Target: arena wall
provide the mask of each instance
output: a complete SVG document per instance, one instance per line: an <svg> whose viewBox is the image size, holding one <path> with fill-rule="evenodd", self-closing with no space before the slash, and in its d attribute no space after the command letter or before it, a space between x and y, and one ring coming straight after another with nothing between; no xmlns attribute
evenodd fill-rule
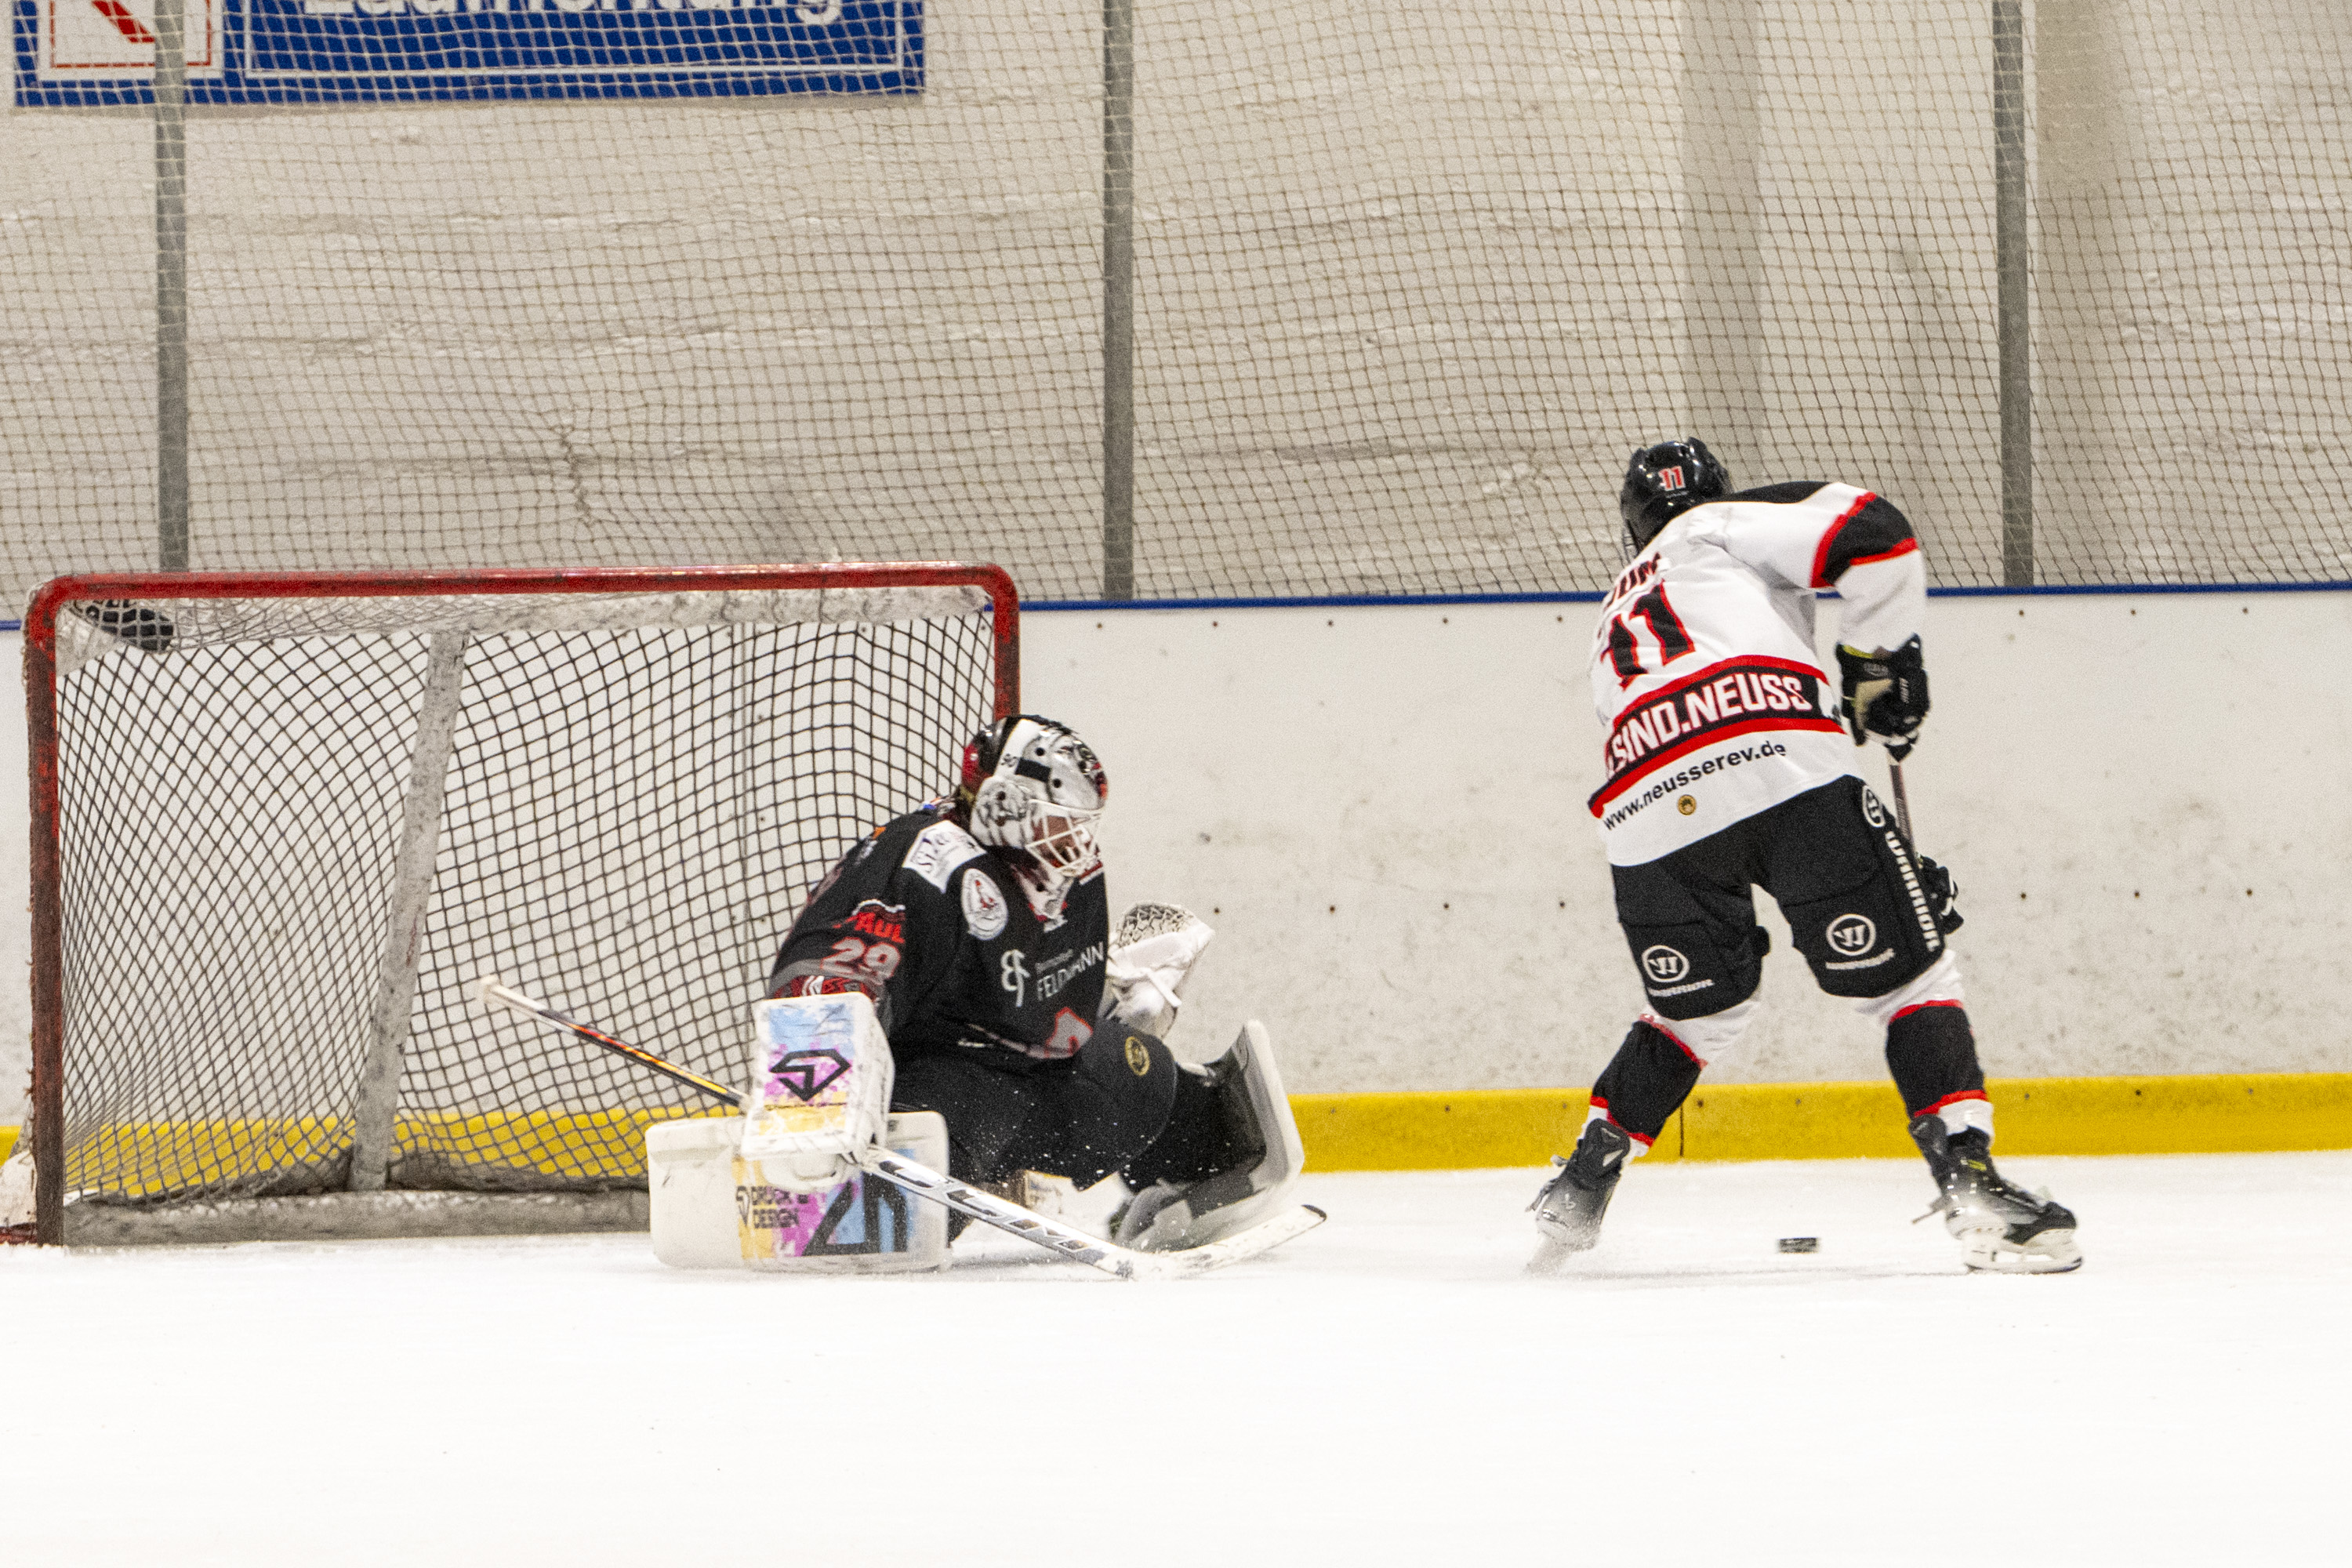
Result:
<svg viewBox="0 0 2352 1568"><path fill-rule="evenodd" d="M1147 898L1183 901L1218 928L1176 1043L1193 1055L1213 1052L1248 1016L1268 1022L1298 1094L1583 1086L1598 1071L1641 999L1609 907L1607 869L1583 801L1600 776L1584 667L1592 605L1543 603L1033 611L1024 618L1026 705L1075 723L1098 745L1114 784L1106 836L1115 906ZM2341 1072L2352 1064L2341 1018L2338 917L2352 882L2352 719L2335 672L2352 665L2352 593L2231 591L1937 597L1927 632L1937 708L1908 781L1923 847L1957 869L1969 923L1958 939L1988 1069L2004 1077ZM1768 905L1767 1016L1740 1057L1711 1069L1710 1084L1873 1080L1883 1073L1871 1027L1815 991ZM24 973L26 835L21 710L0 726L0 963ZM0 987L0 1123L15 1122L26 1056L26 994Z"/></svg>
<svg viewBox="0 0 2352 1568"><path fill-rule="evenodd" d="M1710 437L1738 475L1834 474L1903 499L1947 584L2009 582L2002 551L1990 16L1982 0L1509 0L1463 7L1150 0L1136 11L1136 587L1149 597L1598 589L1614 574L1614 520L1595 510L1634 441L1685 424ZM992 559L1034 595L1093 595L1102 582L1102 8L1088 0L961 0L929 9L920 95L198 108L186 124L193 564L275 568L847 559ZM2029 8L2038 582L2336 579L2348 542L2305 498L2346 484L2352 171L2344 128L2352 8L2312 0L2074 0ZM154 558L153 125L141 110L0 110L0 272L13 282L0 406L0 616L55 572L147 566Z"/></svg>
<svg viewBox="0 0 2352 1568"><path fill-rule="evenodd" d="M1611 915L1608 870L1583 800L1599 781L1599 741L1585 676L1590 603L1036 614L1026 622L1026 700L1096 739L1117 792L1107 831L1116 900L1169 897L1208 912L1222 933L1202 969L1187 1044L1210 1048L1247 1013L1266 1018L1300 1093L1589 1084L1638 1008L1641 994ZM2350 1063L2335 978L2352 809L2352 713L2335 693L2352 595L2327 592L1948 595L1932 600L1926 639L1937 706L1907 778L1923 849L1956 868L1969 924L1956 939L1989 1071L2007 1076L2339 1070ZM1769 911L1768 1018L1710 1081L1854 1080L1883 1074L1873 1029L1817 991Z"/></svg>

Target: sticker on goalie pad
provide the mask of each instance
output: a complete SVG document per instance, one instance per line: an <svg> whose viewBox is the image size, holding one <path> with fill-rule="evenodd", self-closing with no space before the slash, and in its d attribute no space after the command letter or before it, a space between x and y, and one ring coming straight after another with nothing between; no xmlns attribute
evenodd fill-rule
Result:
<svg viewBox="0 0 2352 1568"><path fill-rule="evenodd" d="M948 1262L947 1210L913 1198L882 1178L857 1172L835 1186L813 1194L779 1186L761 1162L742 1158L739 1147L746 1119L728 1116L655 1123L646 1131L654 1247L658 1260L672 1267L703 1268L747 1268L767 1272L870 1273L939 1269ZM889 1116L884 1145L917 1163L943 1165L949 1157L946 1122L935 1112L909 1112Z"/></svg>
<svg viewBox="0 0 2352 1568"><path fill-rule="evenodd" d="M757 1005L751 1097L740 1148L743 1158L762 1163L770 1181L790 1192L814 1194L833 1189L851 1175L850 1155L875 1143L886 1127L894 1074L893 1058L870 1000L860 993L772 999Z"/></svg>

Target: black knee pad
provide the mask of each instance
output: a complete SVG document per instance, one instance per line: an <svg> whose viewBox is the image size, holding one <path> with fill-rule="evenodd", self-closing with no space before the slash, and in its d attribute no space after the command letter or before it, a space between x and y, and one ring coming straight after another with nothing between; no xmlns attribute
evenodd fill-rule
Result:
<svg viewBox="0 0 2352 1568"><path fill-rule="evenodd" d="M1760 978L1760 962L1769 946L1769 933L1751 922L1744 931L1710 923L1637 924L1621 922L1652 1010L1670 1020L1700 1017L1733 1007L1756 993Z"/></svg>
<svg viewBox="0 0 2352 1568"><path fill-rule="evenodd" d="M1864 879L1841 891L1781 903L1795 942L1824 992L1844 997L1880 996L1914 980L1945 953L1945 937L1927 879L1916 857L1868 790L1856 789L1855 801L1870 850Z"/></svg>
<svg viewBox="0 0 2352 1568"><path fill-rule="evenodd" d="M1048 1170L1087 1186L1122 1166L1152 1143L1166 1127L1176 1096L1179 1069L1169 1048L1155 1037L1110 1019L1098 1026L1074 1059L1072 1071L1061 1082L1069 1131L1061 1157Z"/></svg>

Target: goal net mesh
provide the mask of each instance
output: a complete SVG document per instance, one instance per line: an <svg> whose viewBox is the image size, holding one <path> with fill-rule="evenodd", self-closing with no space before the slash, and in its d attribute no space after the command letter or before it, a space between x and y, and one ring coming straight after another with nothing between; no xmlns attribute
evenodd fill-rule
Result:
<svg viewBox="0 0 2352 1568"><path fill-rule="evenodd" d="M746 1016L774 947L816 879L864 832L951 786L962 742L994 713L994 655L987 597L975 588L845 594L802 592L153 602L129 632L169 648L149 653L70 613L61 622L57 744L65 948L65 1188L81 1202L161 1203L341 1191L353 1184L352 1150L371 1115L388 1124L390 1187L537 1192L642 1186L646 1121L715 1109L705 1097L530 1020L485 1008L469 988L485 973L705 1076L740 1087ZM430 871L415 909L413 968L401 902L404 864ZM372 1058L394 1064L398 1094L373 1099L363 1085Z"/></svg>
<svg viewBox="0 0 2352 1568"><path fill-rule="evenodd" d="M1107 100L1103 0L961 0L925 10L919 91L738 97L718 78L665 99L216 105L199 68L185 143L191 563L219 568L860 559L994 560L1034 599L1095 596L1104 582L1107 101L1133 135L1134 587L1148 596L1589 590L1616 565L1614 488L1634 441L1685 428L1708 437L1741 481L1837 477L1884 490L1920 523L1939 583L2004 580L1995 59L1990 0L1514 0L1447 7L1134 0L1132 100ZM2337 0L2037 0L2023 5L2022 155L2032 382L2034 574L2043 584L2340 580L2352 538L2337 508L2352 451L2352 13ZM0 272L13 282L0 408L0 601L58 572L156 563L155 153L145 108L43 108L23 88L36 16L84 16L86 0L19 0L19 105L0 114ZM469 7L369 0L413 37L473 25Z"/></svg>

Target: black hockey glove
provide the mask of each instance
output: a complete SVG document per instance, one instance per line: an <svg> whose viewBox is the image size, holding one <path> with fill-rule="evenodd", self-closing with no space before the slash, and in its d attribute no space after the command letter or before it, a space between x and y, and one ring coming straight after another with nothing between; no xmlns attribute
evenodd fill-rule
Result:
<svg viewBox="0 0 2352 1568"><path fill-rule="evenodd" d="M1915 636L1898 649L1883 658L1841 645L1837 651L1841 669L1843 715L1857 744L1864 744L1868 732L1883 736L1892 755L1900 762L1916 743L1929 706L1927 681L1924 668L1920 638Z"/></svg>

